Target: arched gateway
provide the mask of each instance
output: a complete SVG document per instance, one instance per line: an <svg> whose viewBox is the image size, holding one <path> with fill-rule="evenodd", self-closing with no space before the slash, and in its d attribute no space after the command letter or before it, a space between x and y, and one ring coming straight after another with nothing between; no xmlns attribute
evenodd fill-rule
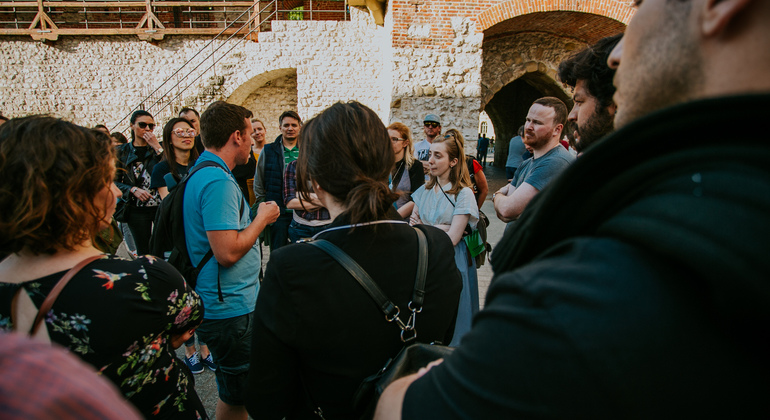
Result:
<svg viewBox="0 0 770 420"><path fill-rule="evenodd" d="M557 96L571 107L570 95L557 80L556 71L560 62L575 52L605 37L622 32L633 14L633 9L626 2L601 0L587 1L552 1L532 2L521 0L511 0L493 6L478 15L478 22L485 33L482 48L481 92L481 109L487 112L493 124L498 146L495 150L495 162L502 167L507 153L507 143L524 121L531 102L541 96Z"/></svg>

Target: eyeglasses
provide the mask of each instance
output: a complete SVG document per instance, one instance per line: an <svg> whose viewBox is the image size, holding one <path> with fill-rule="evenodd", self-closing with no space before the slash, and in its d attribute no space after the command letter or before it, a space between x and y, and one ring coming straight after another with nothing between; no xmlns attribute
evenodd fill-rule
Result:
<svg viewBox="0 0 770 420"><path fill-rule="evenodd" d="M173 132L176 136L181 137L187 137L187 138L196 136L196 131L193 129L188 129L178 128L174 130L173 131Z"/></svg>
<svg viewBox="0 0 770 420"><path fill-rule="evenodd" d="M390 139L392 142L396 142L405 141L405 139L401 138L394 137L390 137Z"/></svg>
<svg viewBox="0 0 770 420"><path fill-rule="evenodd" d="M424 122L424 125L425 127L436 128L440 126L440 124L435 122Z"/></svg>
<svg viewBox="0 0 770 420"><path fill-rule="evenodd" d="M155 124L153 123L137 122L137 125L142 129L150 128L148 129L153 130L154 130L155 126Z"/></svg>

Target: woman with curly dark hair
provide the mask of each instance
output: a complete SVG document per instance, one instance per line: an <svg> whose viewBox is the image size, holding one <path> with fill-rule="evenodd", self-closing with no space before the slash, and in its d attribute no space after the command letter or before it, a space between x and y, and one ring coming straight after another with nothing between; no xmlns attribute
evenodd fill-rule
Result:
<svg viewBox="0 0 770 420"><path fill-rule="evenodd" d="M149 255L130 261L101 253L94 245L95 236L110 224L120 192L113 182L115 171L114 149L108 135L50 117L35 116L11 120L0 128L0 253L9 255L0 262L0 330L25 332L37 339L58 343L93 366L114 383L145 417L177 419L194 419L207 416L195 391L191 375L172 351L190 337L203 318L203 307L199 297L172 266Z"/></svg>

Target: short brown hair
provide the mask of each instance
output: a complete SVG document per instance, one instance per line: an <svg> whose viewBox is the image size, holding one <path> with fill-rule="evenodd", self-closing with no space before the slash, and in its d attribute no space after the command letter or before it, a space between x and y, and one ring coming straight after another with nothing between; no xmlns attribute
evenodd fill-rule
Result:
<svg viewBox="0 0 770 420"><path fill-rule="evenodd" d="M555 97L543 97L534 101L532 105L537 104L547 107L554 108L555 114L553 124L556 125L560 124L563 126L566 122L568 113L567 108L563 101Z"/></svg>
<svg viewBox="0 0 770 420"><path fill-rule="evenodd" d="M243 121L249 119L253 116L251 111L241 106L232 104L222 101L217 101L210 105L203 113L200 118L201 132L201 139L205 147L218 150L226 145L231 134L237 131L244 131L251 122Z"/></svg>
<svg viewBox="0 0 770 420"><path fill-rule="evenodd" d="M52 254L62 249L72 250L89 239L93 241L100 229L100 222L105 216L103 209L94 204L95 197L113 182L115 171L115 154L110 137L101 132L47 116L32 116L10 120L0 128L0 254L17 253L25 248L36 254L47 253Z"/></svg>

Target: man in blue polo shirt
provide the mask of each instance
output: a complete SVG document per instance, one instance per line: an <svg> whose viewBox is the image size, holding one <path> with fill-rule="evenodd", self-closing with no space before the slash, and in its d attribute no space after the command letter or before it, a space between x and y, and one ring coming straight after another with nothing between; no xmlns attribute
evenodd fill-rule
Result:
<svg viewBox="0 0 770 420"><path fill-rule="evenodd" d="M248 205L231 171L234 166L247 162L251 149L251 112L242 107L219 101L211 105L201 116L202 139L205 148L195 165L210 161L219 165L203 168L188 180L184 196L184 210L186 243L193 263L197 266L210 249L214 256L202 266L197 281L196 290L204 301L205 312L204 321L198 329L199 337L206 342L219 367L215 372L219 396L216 412L217 419L247 419L243 393L249 365L252 321L258 289L258 274L261 262L257 244L258 237L267 225L275 221L280 213L275 202L262 203L255 219L251 221Z"/></svg>
<svg viewBox="0 0 770 420"><path fill-rule="evenodd" d="M286 209L283 199L283 187L284 173L288 164L297 159L298 155L298 146L297 141L302 122L300 117L295 111L284 111L279 118L281 134L277 137L273 143L266 144L258 159L254 182L254 189L256 201L269 200L277 202L281 210L281 214L277 221L270 226L270 246L271 252L289 243L288 229L293 218L292 210Z"/></svg>

